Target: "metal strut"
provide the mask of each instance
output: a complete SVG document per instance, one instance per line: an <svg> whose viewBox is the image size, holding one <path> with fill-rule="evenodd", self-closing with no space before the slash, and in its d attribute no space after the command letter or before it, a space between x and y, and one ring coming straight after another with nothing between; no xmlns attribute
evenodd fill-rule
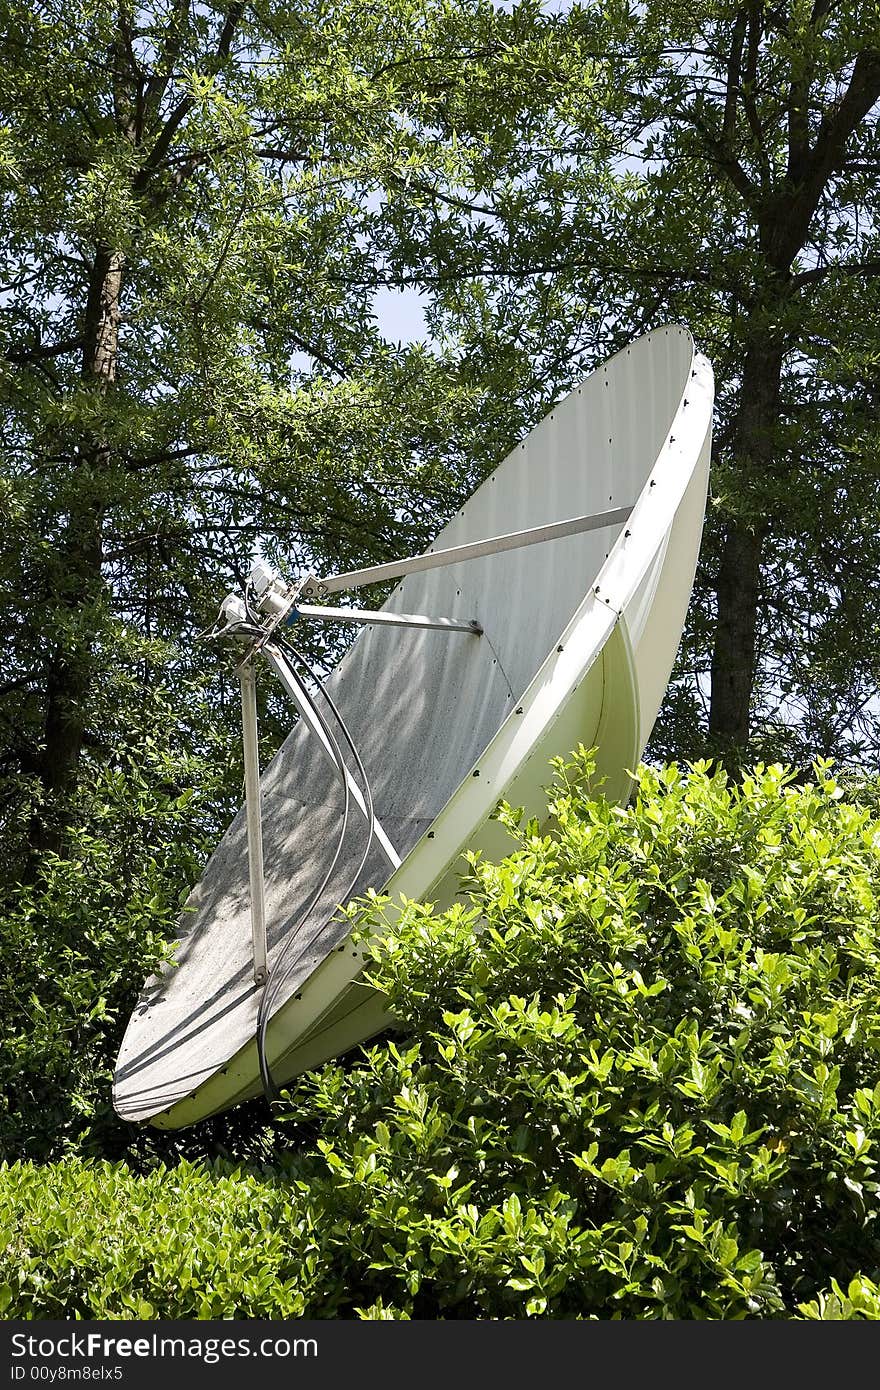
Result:
<svg viewBox="0 0 880 1390"><path fill-rule="evenodd" d="M632 513L633 507L623 507L604 512L576 517L441 550L322 578L310 578L302 587L302 594L319 595L355 588L481 557L624 523Z"/></svg>
<svg viewBox="0 0 880 1390"><path fill-rule="evenodd" d="M349 805L352 794L365 815L367 834L359 862L338 902L345 903L356 888L374 840L378 838L395 868L401 863L376 820L369 779L350 732L329 693L322 685L314 669L299 652L283 639L264 646L263 651L301 696L303 717L310 728L319 733L321 743L343 783L344 808L335 850L322 879L300 912L296 927L280 950L259 1003L255 1038L261 1078L265 1095L270 1104L279 1099L279 1092L273 1078L267 1055L267 1029L274 1005L303 955L321 928L321 924L300 943L306 923L331 881L346 839ZM363 785L363 796L349 773L342 751L329 723L294 674L292 661L305 668L316 684L335 721L352 756Z"/></svg>
<svg viewBox="0 0 880 1390"><path fill-rule="evenodd" d="M394 612L383 610L366 610L343 607L317 606L297 603L293 611L296 616L367 625L404 627L467 632L477 636L482 634L483 628L476 619L460 619Z"/></svg>

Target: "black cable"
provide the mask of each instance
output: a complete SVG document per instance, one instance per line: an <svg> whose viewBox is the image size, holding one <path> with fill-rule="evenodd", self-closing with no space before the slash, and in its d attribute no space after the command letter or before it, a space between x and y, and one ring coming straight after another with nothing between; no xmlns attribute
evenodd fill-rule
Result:
<svg viewBox="0 0 880 1390"><path fill-rule="evenodd" d="M252 592L252 582L249 575L243 588L243 600L246 612L251 622L258 626L260 626L259 610L250 602L250 596ZM260 627L260 632L263 636L263 629Z"/></svg>
<svg viewBox="0 0 880 1390"><path fill-rule="evenodd" d="M330 709L340 728L353 757L363 789L368 835L367 843L357 870L351 880L342 901L346 900L352 893L362 871L375 838L376 821L372 791L370 782L355 742L339 710L314 667L290 642L283 638L279 640L282 648L290 652L309 673Z"/></svg>

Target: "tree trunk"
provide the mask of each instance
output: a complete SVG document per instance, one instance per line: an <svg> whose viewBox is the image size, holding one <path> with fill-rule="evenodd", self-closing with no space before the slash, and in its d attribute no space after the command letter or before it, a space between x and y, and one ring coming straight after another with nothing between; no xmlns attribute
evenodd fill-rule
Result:
<svg viewBox="0 0 880 1390"><path fill-rule="evenodd" d="M717 614L712 660L709 729L712 740L725 757L745 748L750 734L750 711L754 680L762 552L767 520L766 515L749 515L753 480L760 480L777 467L776 453L780 408L780 388L784 350L765 325L774 317L763 304L753 315L755 323L745 360L733 456L744 505L728 524L716 586Z"/></svg>
<svg viewBox="0 0 880 1390"><path fill-rule="evenodd" d="M709 731L713 740L723 752L746 746L750 731L750 707L755 671L755 658L762 535L732 521L728 526L717 582L717 619L711 671L711 692Z"/></svg>
<svg viewBox="0 0 880 1390"><path fill-rule="evenodd" d="M43 746L39 770L44 799L31 824L31 846L36 852L59 851L63 842L65 825L69 817L68 801L74 789L86 731L86 707L93 676L93 648L105 600L102 572L102 540L108 448L103 438L83 439L73 455L74 470L64 534L56 555L49 604L55 611L57 636L52 648L47 679ZM91 389L105 396L117 377L120 310L124 257L106 245L98 247L90 274L85 319L81 376Z"/></svg>

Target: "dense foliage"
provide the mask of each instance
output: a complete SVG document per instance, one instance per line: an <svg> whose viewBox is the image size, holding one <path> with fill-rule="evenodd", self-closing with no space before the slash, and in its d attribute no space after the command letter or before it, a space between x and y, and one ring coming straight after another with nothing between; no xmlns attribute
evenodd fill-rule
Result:
<svg viewBox="0 0 880 1390"><path fill-rule="evenodd" d="M0 297L0 633L6 660L0 683L0 810L10 879L35 878L46 853L65 850L71 828L97 830L79 793L99 769L117 770L131 744L157 734L148 692L161 662L180 688L175 722L161 725L169 757L177 743L227 740L228 788L236 783L234 702L217 674L218 656L192 644L259 550L292 566L332 569L420 547L507 446L547 390L517 339L494 343L490 355L469 350L440 291L431 299L433 343L399 343L379 322L382 301L413 284L420 252L406 225L406 208L427 200L436 206L469 179L506 183L533 159L531 141L516 139L517 109L534 105L532 74L549 63L528 6L522 18L498 16L487 0L450 5L397 0L378 9L364 0L132 5L126 0L4 0L0 22ZM455 256L464 210L431 236L432 254Z"/></svg>
<svg viewBox="0 0 880 1390"><path fill-rule="evenodd" d="M132 1131L113 1116L110 1097L112 1069L124 1025L135 1002L144 977L165 955L179 920L181 891L197 872L199 848L212 835L217 779L210 776L202 753L166 742L167 725L175 722L168 695L157 686L151 699L155 736L136 737L113 768L98 768L79 786L75 808L80 818L63 855L47 854L40 877L25 884L4 912L0 968L0 1008L4 1037L0 1068L0 1156L42 1158L70 1151L111 1153L132 1139ZM191 784L199 776L202 794L196 795Z"/></svg>
<svg viewBox="0 0 880 1390"><path fill-rule="evenodd" d="M710 770L642 772L638 800L625 812L584 794L583 763L557 785L549 836L504 815L519 844L504 864L470 866L471 906L443 915L408 904L375 968L407 1035L305 1081L281 1129L258 1107L169 1139L120 1125L109 1106L111 1062L143 976L164 956L184 894L241 797L236 708L223 662L194 640L256 553L296 567L341 568L422 546L481 477L581 372L643 328L683 320L715 363L718 391L711 501L688 630L651 750L660 759L721 750L731 768L759 755L878 764L878 425L880 12L876 0L543 5L537 0L204 0L0 0L0 642L1 1020L2 1302L26 1315L352 1314L375 1316L877 1316L880 1256L875 1225L880 1016L876 1009L879 828L870 787L843 798L825 763L807 785L766 766L736 786ZM399 342L387 324L401 294L424 341ZM173 1165L175 1157L218 1153L274 1169ZM338 637L305 633L309 653L327 661ZM283 725L260 693L267 752Z"/></svg>
<svg viewBox="0 0 880 1390"><path fill-rule="evenodd" d="M517 843L503 863L470 865L469 902L439 916L426 905L407 904L381 947L374 935L377 977L389 991L404 1037L375 1045L350 1067L326 1066L296 1090L292 1114L297 1142L271 1172L182 1165L135 1178L128 1168L70 1160L42 1170L15 1163L1 1171L1 1280L9 1314L136 1316L300 1315L640 1317L877 1317L880 1238L876 1224L880 1117L880 828L875 787L844 796L826 764L804 785L772 765L736 784L706 767L641 771L637 797L625 811L594 797L580 759L559 773L552 799L553 829L545 834L503 812Z"/></svg>
<svg viewBox="0 0 880 1390"><path fill-rule="evenodd" d="M202 690L163 725L168 745L235 738L228 691L191 642L259 548L298 565L344 566L419 546L548 403L610 348L671 317L684 319L716 363L720 387L713 504L689 638L655 746L665 757L697 754L711 669L712 737L741 747L753 730L804 765L815 752L865 760L876 756L876 587L877 195L880 38L876 0L768 6L718 3L566 6L435 0L217 0L206 4L4 0L0 38L0 296L0 556L0 813L12 883L39 875L44 854L64 850L71 826L95 835L82 792L150 732L149 686L157 661ZM382 327L397 293L420 307L425 340L401 346ZM236 783L233 753L217 816Z"/></svg>

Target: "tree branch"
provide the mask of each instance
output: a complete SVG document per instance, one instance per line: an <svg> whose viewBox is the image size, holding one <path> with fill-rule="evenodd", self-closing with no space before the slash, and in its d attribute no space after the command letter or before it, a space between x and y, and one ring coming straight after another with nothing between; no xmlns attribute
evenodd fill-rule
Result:
<svg viewBox="0 0 880 1390"><path fill-rule="evenodd" d="M45 345L36 345L30 348L9 350L4 353L4 360L12 364L19 365L33 364L74 351L83 345L83 334L53 344Z"/></svg>
<svg viewBox="0 0 880 1390"><path fill-rule="evenodd" d="M749 7L746 72L742 87L743 105L747 120L755 141L756 158L760 168L762 185L766 188L770 181L770 168L764 138L764 128L760 120L755 97L758 63L762 30L762 8L759 0L753 0Z"/></svg>
<svg viewBox="0 0 880 1390"><path fill-rule="evenodd" d="M739 10L733 28L727 66L725 104L722 126L722 140L729 144L732 140L735 129L737 95L739 94L742 58L747 20L746 10Z"/></svg>
<svg viewBox="0 0 880 1390"><path fill-rule="evenodd" d="M144 108L145 118L151 112L158 113L183 43L183 26L189 7L189 0L176 0L173 11L167 22L163 44L156 63L156 68L146 84L144 95Z"/></svg>
<svg viewBox="0 0 880 1390"><path fill-rule="evenodd" d="M793 277L791 281L791 288L796 289L809 285L818 283L831 276L837 274L847 276L864 276L868 278L880 275L880 258L866 261L854 263L832 263L828 265L812 268Z"/></svg>
<svg viewBox="0 0 880 1390"><path fill-rule="evenodd" d="M284 334L298 350L313 358L318 363L339 376L345 377L349 370L342 364L334 360L313 344L306 341L285 326ZM252 319L249 325L266 333L271 333L275 331L273 325L263 319Z"/></svg>
<svg viewBox="0 0 880 1390"><path fill-rule="evenodd" d="M144 165L134 182L135 192L141 196L146 192L150 180L160 166L179 128L195 104L195 99L188 95L181 99L168 117L151 149ZM229 53L234 35L244 10L244 0L236 0L229 8L214 54L205 68L208 74L216 73Z"/></svg>
<svg viewBox="0 0 880 1390"><path fill-rule="evenodd" d="M809 225L830 176L845 163L846 144L858 126L880 97L880 50L866 49L858 53L847 90L837 104L825 113L812 150L806 155L801 181L794 198L787 199L784 222L780 227L779 246L786 268L803 243Z"/></svg>
<svg viewBox="0 0 880 1390"><path fill-rule="evenodd" d="M713 132L699 114L692 108L683 108L681 113L685 120L689 122L701 137L716 165L725 173L736 190L740 193L747 205L754 210L758 204L758 190L726 142Z"/></svg>

